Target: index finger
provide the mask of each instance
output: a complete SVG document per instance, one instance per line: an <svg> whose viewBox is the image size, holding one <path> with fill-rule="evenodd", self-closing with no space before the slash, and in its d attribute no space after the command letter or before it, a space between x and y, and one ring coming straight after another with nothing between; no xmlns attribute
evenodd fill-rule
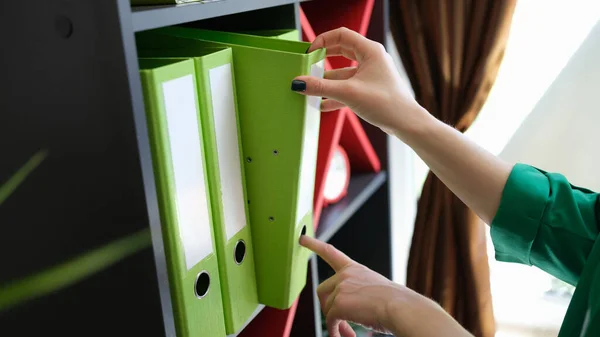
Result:
<svg viewBox="0 0 600 337"><path fill-rule="evenodd" d="M352 263L353 263L353 260L330 244L324 242L313 238L308 236L303 235L300 239L300 244L314 252L318 255L333 268L335 272L337 272Z"/></svg>
<svg viewBox="0 0 600 337"><path fill-rule="evenodd" d="M323 48L326 48L328 56L342 55L348 58L359 62L373 52L373 42L358 33L347 28L340 28L323 33L316 37L308 52Z"/></svg>

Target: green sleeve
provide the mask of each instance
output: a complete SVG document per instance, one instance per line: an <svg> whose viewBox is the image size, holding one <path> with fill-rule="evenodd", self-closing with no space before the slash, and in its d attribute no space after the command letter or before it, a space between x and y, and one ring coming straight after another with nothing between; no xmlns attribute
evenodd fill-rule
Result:
<svg viewBox="0 0 600 337"><path fill-rule="evenodd" d="M497 260L533 265L572 285L576 285L593 245L597 238L600 213L599 194L573 186L560 174L548 173L527 165L517 164L513 169L505 186L499 208L491 226L491 233Z"/></svg>

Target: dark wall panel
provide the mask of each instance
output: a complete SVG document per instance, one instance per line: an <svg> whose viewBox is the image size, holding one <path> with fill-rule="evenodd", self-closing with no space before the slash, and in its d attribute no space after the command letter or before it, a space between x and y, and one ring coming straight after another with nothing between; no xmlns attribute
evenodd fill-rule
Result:
<svg viewBox="0 0 600 337"><path fill-rule="evenodd" d="M0 286L62 262L117 239L147 228L148 223L136 141L117 5L115 1L76 0L64 1L37 0L33 1L2 1L0 5L0 63L2 70L0 85L0 182L4 182L38 150L47 150L47 158L0 208ZM76 285L9 310L0 314L0 336L113 336L136 335L155 336L164 335L152 250L147 249Z"/></svg>

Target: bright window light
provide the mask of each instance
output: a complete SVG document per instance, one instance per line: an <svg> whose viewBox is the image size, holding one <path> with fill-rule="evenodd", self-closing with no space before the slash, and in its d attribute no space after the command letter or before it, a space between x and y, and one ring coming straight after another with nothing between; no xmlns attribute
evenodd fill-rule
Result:
<svg viewBox="0 0 600 337"><path fill-rule="evenodd" d="M528 0L518 1L504 58L496 81L489 96L478 117L466 134L470 138L492 153L498 155L589 33L600 17L600 0ZM496 262L488 230L488 254L490 258L491 278L494 312L498 325L497 337L525 337L556 336L569 302L569 295L550 295L550 290L556 290L556 280L538 269L515 264ZM419 197L428 168L417 156L413 162L415 197Z"/></svg>
<svg viewBox="0 0 600 337"><path fill-rule="evenodd" d="M559 1L529 0L518 2L514 15L512 28L504 59L494 86L476 121L466 133L469 137L494 154L498 155L589 33L600 17L600 1ZM496 262L494 258L493 248L488 232L491 281L495 316L498 323L498 336L509 337L541 336L556 335L564 317L570 298L567 288L557 287L557 280L538 269L520 265ZM567 291L557 294L557 289Z"/></svg>

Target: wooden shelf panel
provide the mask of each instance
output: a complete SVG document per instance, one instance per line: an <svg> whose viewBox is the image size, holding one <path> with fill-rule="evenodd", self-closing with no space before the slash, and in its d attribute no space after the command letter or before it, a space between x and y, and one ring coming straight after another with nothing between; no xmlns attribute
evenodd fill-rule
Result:
<svg viewBox="0 0 600 337"><path fill-rule="evenodd" d="M316 233L317 238L324 241L328 241L348 220L384 183L387 178L387 173L383 171L378 173L361 174L353 175L349 183L347 196L338 202L323 209L319 224Z"/></svg>
<svg viewBox="0 0 600 337"><path fill-rule="evenodd" d="M168 26L180 24L227 15L256 10L301 2L300 0L223 0L221 1L207 2L205 3L197 2L185 4L173 5L149 6L136 6L132 7L133 30L136 32Z"/></svg>

